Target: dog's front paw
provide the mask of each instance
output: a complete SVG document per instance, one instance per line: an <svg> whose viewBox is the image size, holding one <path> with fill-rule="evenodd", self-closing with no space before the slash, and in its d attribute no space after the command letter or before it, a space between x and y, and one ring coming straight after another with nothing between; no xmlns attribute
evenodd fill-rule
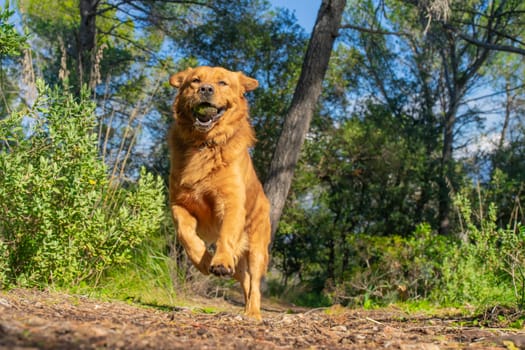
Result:
<svg viewBox="0 0 525 350"><path fill-rule="evenodd" d="M225 276L233 276L234 272L235 272L233 259L225 256L219 257L221 256L215 256L211 262L209 271L215 275L220 277Z"/></svg>

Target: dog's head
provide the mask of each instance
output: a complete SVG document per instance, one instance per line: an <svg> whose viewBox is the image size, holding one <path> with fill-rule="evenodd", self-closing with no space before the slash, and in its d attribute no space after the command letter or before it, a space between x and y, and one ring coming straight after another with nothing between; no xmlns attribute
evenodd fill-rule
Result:
<svg viewBox="0 0 525 350"><path fill-rule="evenodd" d="M244 93L254 90L258 85L257 80L246 76L240 72L232 72L220 67L212 67L202 66L195 68L189 68L171 76L169 81L171 85L179 89L174 105L175 110L178 118L182 118L187 122L192 124L196 131L205 133L211 130L219 121L223 117L239 108L247 108L244 98Z"/></svg>

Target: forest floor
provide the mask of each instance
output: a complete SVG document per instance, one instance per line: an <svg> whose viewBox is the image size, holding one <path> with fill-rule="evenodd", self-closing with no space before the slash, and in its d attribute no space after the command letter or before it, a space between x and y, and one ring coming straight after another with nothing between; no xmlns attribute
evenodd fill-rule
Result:
<svg viewBox="0 0 525 350"><path fill-rule="evenodd" d="M82 296L24 289L16 289L9 291L0 291L0 349L241 349L447 349L525 349L525 329L512 329L503 324L501 313L493 310L495 316L485 315L484 326L473 326L479 323L452 310L444 311L437 316L405 312L395 307L373 310L349 309L338 306L326 309L291 309L263 300L263 322L259 323L241 316L243 308L221 299L197 298L190 302L191 307L148 307L120 301L103 301ZM210 305L220 311L210 313Z"/></svg>

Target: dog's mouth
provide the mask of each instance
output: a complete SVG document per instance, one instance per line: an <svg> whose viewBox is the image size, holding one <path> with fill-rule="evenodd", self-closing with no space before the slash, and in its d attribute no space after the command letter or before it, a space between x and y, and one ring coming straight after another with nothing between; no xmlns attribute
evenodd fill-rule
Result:
<svg viewBox="0 0 525 350"><path fill-rule="evenodd" d="M211 129L224 113L226 109L219 107L207 102L204 102L197 105L193 108L193 112L195 119L194 125L197 130L204 132L208 131Z"/></svg>

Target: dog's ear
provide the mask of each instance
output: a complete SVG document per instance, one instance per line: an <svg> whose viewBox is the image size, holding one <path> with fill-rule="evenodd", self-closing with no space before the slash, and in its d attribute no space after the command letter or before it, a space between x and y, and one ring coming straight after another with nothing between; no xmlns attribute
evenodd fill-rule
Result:
<svg viewBox="0 0 525 350"><path fill-rule="evenodd" d="M241 72L238 72L240 85L243 87L245 92L247 92L255 90L259 85L258 81L245 75Z"/></svg>
<svg viewBox="0 0 525 350"><path fill-rule="evenodd" d="M185 70L174 74L170 76L169 81L170 85L171 85L176 88L178 88L181 86L185 79L192 70L192 68L190 67Z"/></svg>

